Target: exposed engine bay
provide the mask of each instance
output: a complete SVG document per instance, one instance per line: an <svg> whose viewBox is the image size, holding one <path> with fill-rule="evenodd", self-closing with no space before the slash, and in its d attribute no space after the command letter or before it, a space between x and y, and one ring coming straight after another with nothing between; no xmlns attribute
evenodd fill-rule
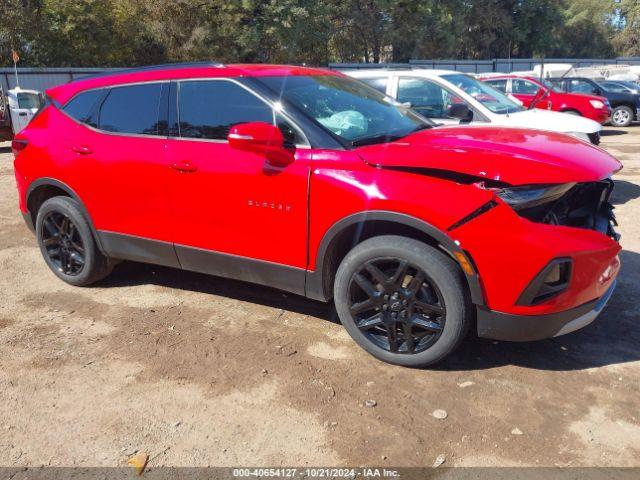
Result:
<svg viewBox="0 0 640 480"><path fill-rule="evenodd" d="M614 229L617 224L614 213L614 207L609 201L615 183L610 178L599 182L577 183L570 187L565 193L558 197L530 208L520 209L518 213L529 220L541 223L591 229L599 231L618 241L620 236Z"/></svg>

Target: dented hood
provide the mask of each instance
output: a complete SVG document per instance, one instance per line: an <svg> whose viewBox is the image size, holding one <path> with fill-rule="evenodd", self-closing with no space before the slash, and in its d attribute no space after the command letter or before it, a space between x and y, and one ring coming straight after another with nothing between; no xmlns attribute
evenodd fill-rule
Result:
<svg viewBox="0 0 640 480"><path fill-rule="evenodd" d="M430 171L450 172L498 181L514 185L596 181L609 177L622 167L619 161L601 149L566 135L543 131L495 127L456 126L435 128L418 132L394 142L360 147L357 152L364 161L373 166L385 168L403 168Z"/></svg>

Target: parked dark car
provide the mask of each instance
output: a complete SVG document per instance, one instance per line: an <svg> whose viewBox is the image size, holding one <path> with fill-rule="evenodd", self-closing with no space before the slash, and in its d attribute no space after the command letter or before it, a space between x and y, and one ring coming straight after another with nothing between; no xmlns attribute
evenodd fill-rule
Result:
<svg viewBox="0 0 640 480"><path fill-rule="evenodd" d="M604 80L598 82L607 89L615 92L619 92L640 93L640 84L633 82L629 81L613 80Z"/></svg>
<svg viewBox="0 0 640 480"><path fill-rule="evenodd" d="M625 127L630 126L634 119L640 119L640 94L629 93L613 91L595 80L583 77L566 77L557 79L548 79L555 85L566 92L605 96L609 100L612 109L611 124L617 127Z"/></svg>

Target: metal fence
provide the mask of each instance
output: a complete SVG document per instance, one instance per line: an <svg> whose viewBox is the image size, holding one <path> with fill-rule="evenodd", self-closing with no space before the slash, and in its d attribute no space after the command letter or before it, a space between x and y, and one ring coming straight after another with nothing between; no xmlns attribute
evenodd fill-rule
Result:
<svg viewBox="0 0 640 480"><path fill-rule="evenodd" d="M410 60L410 64L416 66L433 69L443 69L456 70L471 73L477 73L500 72L506 73L520 71L531 71L535 65L541 63L542 59L531 58L525 59L496 58L491 60ZM640 57L620 57L613 59L581 59L559 58L544 58L544 64L558 63L561 64L570 64L576 67L584 67L600 65L610 65L614 64L627 65L640 65Z"/></svg>
<svg viewBox="0 0 640 480"><path fill-rule="evenodd" d="M18 68L19 83L21 88L43 91L54 86L60 85L84 76L91 75L109 70L116 70L105 68ZM15 73L13 68L0 68L0 85L5 91L16 87L16 80Z"/></svg>
<svg viewBox="0 0 640 480"><path fill-rule="evenodd" d="M526 71L532 70L535 65L541 63L541 59L530 58L522 59L497 58L488 60L428 60L416 59L404 64L330 64L330 68L403 68L418 67L432 69L441 69L454 70L471 73ZM19 83L22 88L43 91L47 89L85 76L107 71L118 70L114 68L70 68L18 68ZM577 67L582 67L611 64L630 65L640 65L640 57L619 57L614 59L570 59L564 58L544 59L545 64L554 63L571 64ZM16 86L16 80L13 68L0 68L0 85L5 91Z"/></svg>

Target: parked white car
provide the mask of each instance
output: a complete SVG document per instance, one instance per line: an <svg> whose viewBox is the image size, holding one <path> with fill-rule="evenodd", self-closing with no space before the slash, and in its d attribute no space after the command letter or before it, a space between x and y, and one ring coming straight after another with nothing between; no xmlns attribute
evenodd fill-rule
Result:
<svg viewBox="0 0 640 480"><path fill-rule="evenodd" d="M564 113L538 109L525 109L520 103L471 76L461 72L454 71L415 69L340 68L342 72L367 84L386 94L400 103L410 104L414 110L440 124L485 123L514 127L538 129L569 134L586 141L596 141L602 128L601 124L589 119Z"/></svg>
<svg viewBox="0 0 640 480"><path fill-rule="evenodd" d="M20 132L29 122L45 101L41 92L34 90L28 90L17 87L4 93L0 89L0 125L6 132L6 136L12 136Z"/></svg>

